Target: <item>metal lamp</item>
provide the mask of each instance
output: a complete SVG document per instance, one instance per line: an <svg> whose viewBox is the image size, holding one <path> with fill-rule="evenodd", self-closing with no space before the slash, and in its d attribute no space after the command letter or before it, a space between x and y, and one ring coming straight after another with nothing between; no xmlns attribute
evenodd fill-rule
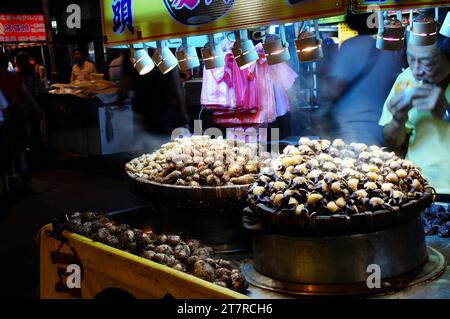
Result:
<svg viewBox="0 0 450 319"><path fill-rule="evenodd" d="M195 47L189 46L188 46L186 38L182 38L182 46L177 50L176 54L178 61L179 66L181 71L186 71L197 67L201 65L200 64L196 49Z"/></svg>
<svg viewBox="0 0 450 319"><path fill-rule="evenodd" d="M208 44L201 50L203 61L206 69L213 69L219 67L223 67L225 63L224 60L224 56L220 45L216 44L213 33L208 35L209 40Z"/></svg>
<svg viewBox="0 0 450 319"><path fill-rule="evenodd" d="M145 75L152 71L155 66L154 62L150 57L147 50L144 45L144 48L139 50L135 51L133 47L131 47L132 53L131 57L132 55L131 61L133 65L139 74L140 75Z"/></svg>
<svg viewBox="0 0 450 319"><path fill-rule="evenodd" d="M424 14L419 14L416 18L412 20L410 27L410 32L409 43L419 46L425 46L432 45L436 42L437 28L437 24L436 20L432 17L428 15Z"/></svg>
<svg viewBox="0 0 450 319"><path fill-rule="evenodd" d="M450 12L447 12L447 14L442 26L441 25L440 34L441 34L447 37L450 37Z"/></svg>
<svg viewBox="0 0 450 319"><path fill-rule="evenodd" d="M160 70L163 74L166 74L172 70L178 65L178 61L170 49L166 46L165 41L158 41L157 44L157 48L154 53L152 57L156 65Z"/></svg>
<svg viewBox="0 0 450 319"><path fill-rule="evenodd" d="M311 62L323 58L322 41L317 38L315 34L310 32L305 32L300 34L299 38L295 40L295 44L297 52L298 57L301 62Z"/></svg>
<svg viewBox="0 0 450 319"><path fill-rule="evenodd" d="M237 63L241 70L246 68L257 62L259 56L253 43L248 37L248 33L246 30L234 31L236 41L232 50L233 55Z"/></svg>
<svg viewBox="0 0 450 319"><path fill-rule="evenodd" d="M276 36L269 38L268 36L266 41L263 45L266 57L269 65L272 65L280 63L290 61L289 45L286 39L286 33L284 24L280 26L280 37Z"/></svg>
<svg viewBox="0 0 450 319"><path fill-rule="evenodd" d="M377 49L383 50L394 51L398 51L402 50L405 36L405 27L403 27L401 20L401 12L399 12L397 18L388 19L383 22L383 17L381 11L379 13L379 18L380 24L379 31L377 35L376 45Z"/></svg>
<svg viewBox="0 0 450 319"><path fill-rule="evenodd" d="M307 31L301 32L295 42L296 49L299 61L302 62L311 62L323 58L322 41L318 37L318 29L319 29L317 20L314 21L315 27L315 33ZM302 30L305 25L303 24Z"/></svg>

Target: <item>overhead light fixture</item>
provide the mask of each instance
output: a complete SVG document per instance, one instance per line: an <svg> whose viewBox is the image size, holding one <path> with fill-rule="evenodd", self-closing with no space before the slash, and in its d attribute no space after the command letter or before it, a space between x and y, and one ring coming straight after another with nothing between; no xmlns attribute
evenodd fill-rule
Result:
<svg viewBox="0 0 450 319"><path fill-rule="evenodd" d="M419 46L425 46L432 45L436 42L437 28L437 23L434 18L427 14L419 14L416 18L412 19L412 22L410 26L410 32L409 43Z"/></svg>
<svg viewBox="0 0 450 319"><path fill-rule="evenodd" d="M155 66L154 62L150 57L148 53L147 49L144 44L144 49L135 50L132 45L131 48L131 61L133 65L139 74L140 75L145 75L152 71Z"/></svg>
<svg viewBox="0 0 450 319"><path fill-rule="evenodd" d="M212 69L220 67L222 67L225 65L224 56L223 52L220 45L216 44L215 39L213 34L209 34L208 37L209 41L205 47L201 50L202 58L206 69Z"/></svg>
<svg viewBox="0 0 450 319"><path fill-rule="evenodd" d="M440 30L440 34L441 34L447 37L450 37L450 12L447 12L447 14L442 26L441 26Z"/></svg>
<svg viewBox="0 0 450 319"><path fill-rule="evenodd" d="M380 21L379 30L377 36L376 44L376 48L380 50L399 51L403 49L403 45L405 36L405 28L402 24L402 16L401 12L398 12L397 17L389 18L385 20L383 19L383 15L381 11L379 11L379 17L378 21Z"/></svg>
<svg viewBox="0 0 450 319"><path fill-rule="evenodd" d="M248 33L246 30L234 31L236 41L232 49L233 55L237 63L241 70L247 68L257 62L259 58L259 56L253 43L248 37Z"/></svg>
<svg viewBox="0 0 450 319"><path fill-rule="evenodd" d="M318 23L319 22L315 21L315 33L308 31L301 32L295 42L298 58L302 62L311 62L323 58L322 41L317 37L318 31Z"/></svg>
<svg viewBox="0 0 450 319"><path fill-rule="evenodd" d="M285 27L283 23L280 27L280 36L276 35L266 36L266 40L263 45L266 57L269 65L272 65L280 63L290 61L289 45L286 40L286 36Z"/></svg>
<svg viewBox="0 0 450 319"><path fill-rule="evenodd" d="M158 41L157 44L157 48L154 53L152 57L156 65L160 70L163 74L166 74L172 70L178 65L178 61L177 59L172 52L166 45L165 41Z"/></svg>
<svg viewBox="0 0 450 319"><path fill-rule="evenodd" d="M183 37L182 42L182 46L177 50L176 54L178 61L179 66L181 71L186 71L200 66L200 64L197 52L195 47L191 46L188 46L187 39Z"/></svg>

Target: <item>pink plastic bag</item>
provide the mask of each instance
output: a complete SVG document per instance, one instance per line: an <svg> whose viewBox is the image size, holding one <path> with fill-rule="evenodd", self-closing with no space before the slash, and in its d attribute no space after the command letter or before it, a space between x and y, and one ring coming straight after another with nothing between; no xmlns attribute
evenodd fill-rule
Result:
<svg viewBox="0 0 450 319"><path fill-rule="evenodd" d="M205 70L201 100L203 107L213 111L213 120L215 124L225 127L255 126L275 121L277 117L284 115L289 111L289 99L287 91L294 83L298 75L286 62L269 67L261 43L255 47L259 55L259 60L254 64L243 70L240 70L231 53L227 53L225 59L225 67L212 70ZM225 42L222 46L225 50L229 48L230 42Z"/></svg>
<svg viewBox="0 0 450 319"><path fill-rule="evenodd" d="M229 110L242 109L244 104L243 97L243 85L241 72L230 50L233 43L227 39L226 39L221 42L221 47L225 57L225 66L209 70L204 67L201 97L201 104L205 109L212 110Z"/></svg>

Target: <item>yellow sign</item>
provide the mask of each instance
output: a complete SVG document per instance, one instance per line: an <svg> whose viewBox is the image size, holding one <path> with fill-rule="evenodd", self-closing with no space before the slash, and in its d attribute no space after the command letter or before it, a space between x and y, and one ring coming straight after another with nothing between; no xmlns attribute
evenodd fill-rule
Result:
<svg viewBox="0 0 450 319"><path fill-rule="evenodd" d="M338 24L338 32L339 44L342 44L345 40L349 39L358 35L358 32L353 30L349 27L347 23L343 22L342 22Z"/></svg>
<svg viewBox="0 0 450 319"><path fill-rule="evenodd" d="M369 6L379 6L381 10L392 10L407 9L430 8L444 6L450 6L450 1L446 0L442 1L430 0L352 0L352 10L355 12L363 12L367 11Z"/></svg>
<svg viewBox="0 0 450 319"><path fill-rule="evenodd" d="M102 0L103 31L105 43L111 45L175 38L219 32L227 30L234 30L260 26L340 15L346 12L348 5L348 0L321 1L311 0Z"/></svg>

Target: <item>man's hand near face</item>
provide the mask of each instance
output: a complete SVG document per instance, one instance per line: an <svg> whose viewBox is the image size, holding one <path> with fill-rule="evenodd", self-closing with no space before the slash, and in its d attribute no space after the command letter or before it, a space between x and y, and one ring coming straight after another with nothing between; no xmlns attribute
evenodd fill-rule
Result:
<svg viewBox="0 0 450 319"><path fill-rule="evenodd" d="M414 91L412 101L412 106L416 108L419 111L429 111L433 116L438 118L442 118L445 110L446 101L444 91L438 86L429 84L425 84L419 87L415 88L414 87Z"/></svg>
<svg viewBox="0 0 450 319"><path fill-rule="evenodd" d="M404 92L396 93L388 103L387 107L393 118L390 123L383 127L383 134L385 142L387 146L394 150L398 150L405 142L407 137L405 130L405 125L408 119L408 112L412 107L413 95L413 91L410 90L408 94L404 94Z"/></svg>
<svg viewBox="0 0 450 319"><path fill-rule="evenodd" d="M409 110L413 107L412 102L413 95L411 90L411 94L404 94L404 92L400 92L394 95L392 99L388 102L388 109L393 116L393 120L399 124L404 125L408 118L408 114Z"/></svg>

